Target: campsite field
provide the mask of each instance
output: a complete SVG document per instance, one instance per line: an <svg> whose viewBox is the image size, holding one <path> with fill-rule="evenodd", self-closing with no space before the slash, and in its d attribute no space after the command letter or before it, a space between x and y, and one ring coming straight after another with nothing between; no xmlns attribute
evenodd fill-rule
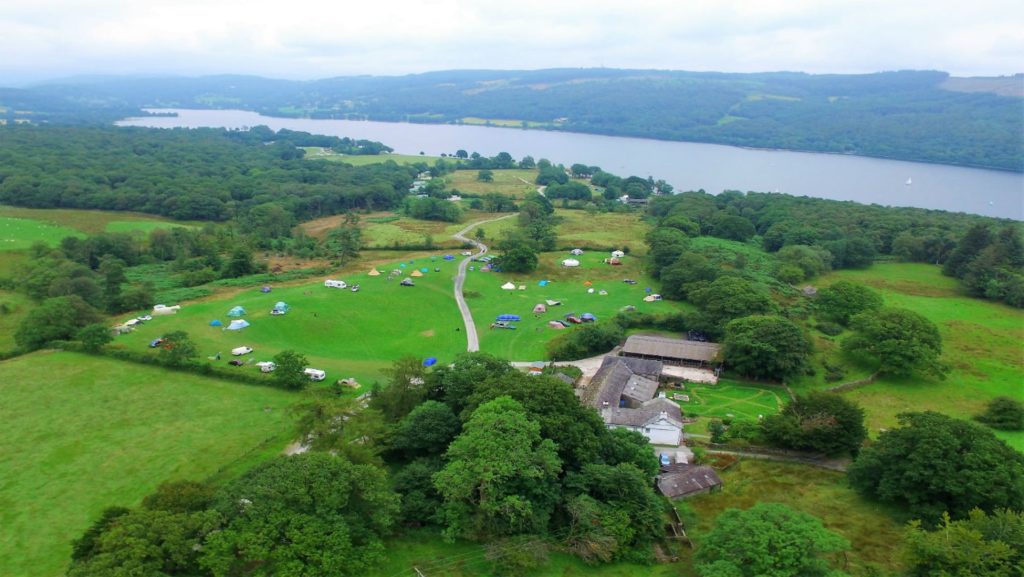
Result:
<svg viewBox="0 0 1024 577"><path fill-rule="evenodd" d="M720 474L724 482L723 490L698 496L677 504L687 523L687 532L699 546L702 536L712 528L714 518L727 508L746 509L759 502L781 503L818 517L827 528L837 532L850 541L852 546L847 558L849 565L845 570L856 577L884 574L895 574L900 567L900 545L903 541L902 524L893 511L863 498L848 487L843 474L801 465L743 458L737 465ZM693 575L691 555L684 553L684 575Z"/></svg>
<svg viewBox="0 0 1024 577"><path fill-rule="evenodd" d="M896 425L896 415L901 412L932 410L967 419L982 411L984 404L993 397L1002 395L1024 399L1024 312L1004 305L966 296L958 292L956 281L942 275L938 267L924 264L886 263L864 270L835 272L818 281L821 287L843 279L863 283L876 289L883 295L887 306L903 307L918 312L936 323L944 339L943 360L952 367L945 380L923 377L906 379L884 378L873 384L844 393L866 407L869 430L875 435L881 429ZM997 432L998 436L1019 450L1024 450L1024 432ZM830 356L852 366L847 381L873 371L873 367L858 367L834 351ZM822 388L820 372L814 381L801 381L796 388Z"/></svg>
<svg viewBox="0 0 1024 577"><path fill-rule="evenodd" d="M593 313L600 321L611 317L625 306L632 305L641 311L662 312L686 309L689 305L676 301L643 302L648 286L656 293L658 284L643 273L641 259L624 257L622 266L611 266L601 262L609 254L589 251L576 258L582 263L578 268L561 267L561 261L572 256L566 252L542 253L537 271L528 275L504 273L480 272L481 263L475 262L476 271L468 271L464 292L480 336L481 350L515 361L529 361L546 359L546 343L565 331L549 328L546 323L569 314ZM516 314L523 318L516 330L490 329L490 325L500 314ZM547 299L560 301L562 305L549 307L546 313L535 315L532 311L536 304L545 303ZM516 290L500 289L507 281L518 285ZM624 277L639 281L634 285L623 283ZM538 284L543 280L550 281L545 287ZM583 285L588 281L592 283L591 287ZM599 295L603 289L608 295ZM588 294L588 288L595 290Z"/></svg>
<svg viewBox="0 0 1024 577"><path fill-rule="evenodd" d="M642 220L640 212L614 213L589 213L583 210L556 209L555 214L564 220L558 225L559 246L591 246L623 249L628 246L630 255L639 256L646 254L647 246L643 239L651 227Z"/></svg>
<svg viewBox="0 0 1024 577"><path fill-rule="evenodd" d="M235 475L261 459L279 452L291 440L292 424L286 408L298 399L296 394L265 387L246 386L193 375L73 353L40 352L0 362L0 514L0 574L15 577L55 577L62 574L70 556L70 544L107 506L132 506L166 479L219 479Z"/></svg>
<svg viewBox="0 0 1024 577"><path fill-rule="evenodd" d="M459 170L445 175L448 190L457 190L462 193L481 194L488 194L495 193L519 199L524 198L526 194L536 191L538 187L534 182L537 176L537 169L500 169L491 171L493 180L489 183L477 180L479 170Z"/></svg>
<svg viewBox="0 0 1024 577"><path fill-rule="evenodd" d="M156 317L134 332L117 338L114 343L138 350L148 350L149 342L173 330L185 330L196 343L203 357L221 354L221 364L231 359L230 350L243 344L256 350L245 358L251 363L269 359L281 350L293 349L307 356L311 366L327 371L329 381L352 376L367 384L381 378L380 371L398 358L408 354L422 358L433 356L448 362L466 347L465 335L453 295L453 280L458 261L444 261L440 251L434 257L421 257L401 268L396 260L377 268L384 274L372 278L365 272L331 277L362 286L360 292L324 287L322 279L301 284L275 288L265 295L258 286L196 302L186 303L177 315ZM237 304L248 312L243 318L252 325L240 331L229 331L208 324L215 319L227 326L231 320L226 313ZM421 266L430 271L415 280L415 287L399 287L399 281ZM273 317L270 312L277 301L285 301L292 308L288 314ZM386 276L391 269L402 270L403 274L389 281ZM256 371L255 366L242 366L238 371Z"/></svg>

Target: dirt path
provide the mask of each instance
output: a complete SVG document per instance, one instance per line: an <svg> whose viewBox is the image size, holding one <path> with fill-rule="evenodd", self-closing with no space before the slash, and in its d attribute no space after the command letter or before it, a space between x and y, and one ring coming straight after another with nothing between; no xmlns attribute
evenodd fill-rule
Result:
<svg viewBox="0 0 1024 577"><path fill-rule="evenodd" d="M465 258L460 262L454 285L454 295L464 323L467 340L467 352L474 352L479 350L479 341L478 336L471 312L464 298L463 291L466 271L469 263L475 258L485 254L489 250L486 245L465 236L469 231L478 226L516 216L516 212L505 216L474 222L452 236L457 240L473 244L479 249L478 253Z"/></svg>

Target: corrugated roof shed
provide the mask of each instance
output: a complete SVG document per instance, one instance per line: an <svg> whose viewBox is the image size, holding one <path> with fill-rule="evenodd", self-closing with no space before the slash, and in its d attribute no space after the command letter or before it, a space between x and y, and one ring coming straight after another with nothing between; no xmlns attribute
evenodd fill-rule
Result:
<svg viewBox="0 0 1024 577"><path fill-rule="evenodd" d="M671 467L657 477L657 485L662 494L670 498L684 497L710 490L723 484L722 480L710 466L696 466L679 464Z"/></svg>
<svg viewBox="0 0 1024 577"><path fill-rule="evenodd" d="M717 358L721 347L716 343L705 342L646 335L633 335L628 337L621 353L627 355L634 355L691 361L710 362Z"/></svg>

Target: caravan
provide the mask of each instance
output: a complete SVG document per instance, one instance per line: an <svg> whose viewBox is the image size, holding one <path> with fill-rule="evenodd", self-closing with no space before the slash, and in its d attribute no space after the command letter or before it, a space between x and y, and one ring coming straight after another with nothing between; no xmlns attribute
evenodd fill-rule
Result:
<svg viewBox="0 0 1024 577"><path fill-rule="evenodd" d="M328 279L324 283L325 288L326 287L344 289L348 287L347 283L345 281Z"/></svg>
<svg viewBox="0 0 1024 577"><path fill-rule="evenodd" d="M322 381L325 379L326 375L325 371L317 369L311 368L304 368L304 374L308 376L310 380L315 381Z"/></svg>

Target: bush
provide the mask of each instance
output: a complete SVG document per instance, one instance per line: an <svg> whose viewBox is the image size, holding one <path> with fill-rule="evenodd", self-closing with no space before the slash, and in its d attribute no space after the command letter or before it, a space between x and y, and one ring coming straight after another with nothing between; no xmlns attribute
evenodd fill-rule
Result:
<svg viewBox="0 0 1024 577"><path fill-rule="evenodd" d="M831 336L837 336L843 332L843 327L836 323L827 321L823 321L816 324L817 330L826 335Z"/></svg>
<svg viewBox="0 0 1024 577"><path fill-rule="evenodd" d="M975 417L978 421L996 429L1012 431L1019 431L1024 430L1024 403L1010 397L1002 396L993 399L987 404L985 412Z"/></svg>

